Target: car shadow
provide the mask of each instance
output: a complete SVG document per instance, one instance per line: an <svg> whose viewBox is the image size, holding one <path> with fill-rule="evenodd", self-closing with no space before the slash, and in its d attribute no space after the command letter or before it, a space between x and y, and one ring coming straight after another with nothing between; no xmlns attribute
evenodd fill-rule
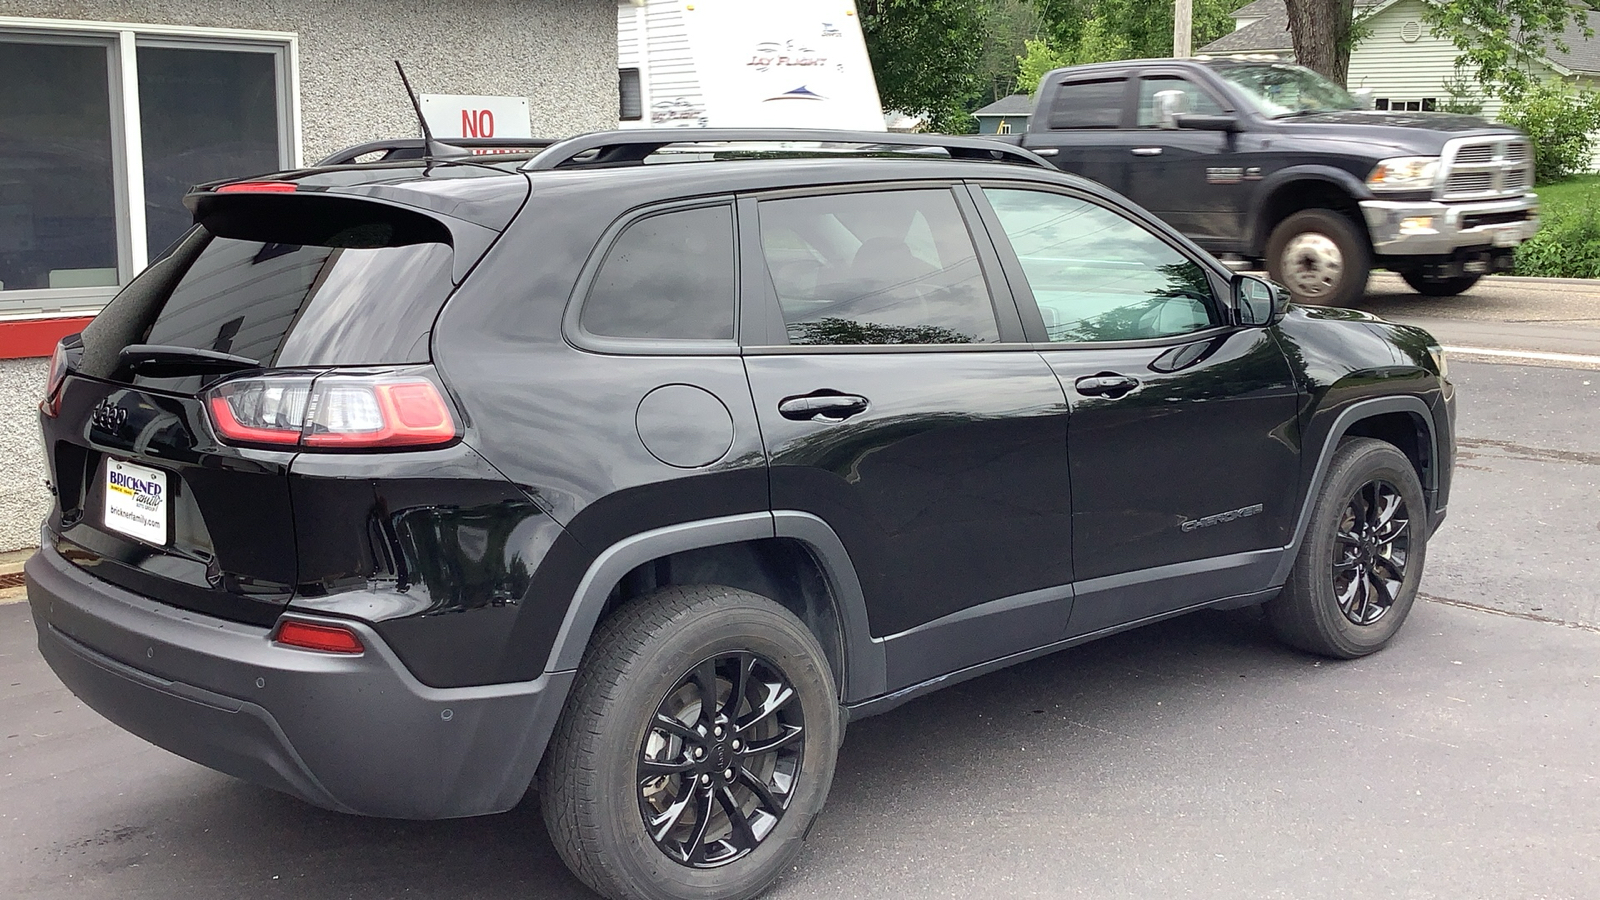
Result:
<svg viewBox="0 0 1600 900"><path fill-rule="evenodd" d="M1274 644L1256 609L1194 614L1095 642L951 687L848 728L829 802L792 881L801 882L808 866L828 866L828 858L848 858L856 836L870 834L898 809L932 807L952 797L983 803L981 784L1025 773L1036 756L1029 748L1049 744L1097 754L1174 710L1174 689L1190 694L1237 690L1241 679L1288 679L1305 670L1307 658ZM368 819L326 812L276 793L194 767L179 770L178 790L149 792L160 800L140 810L152 833L109 838L95 852L73 864L74 897L285 897L365 900L400 896L498 898L594 898L564 867L548 838L534 793L511 812L482 818L429 822ZM64 883L53 877L29 893L45 897Z"/></svg>

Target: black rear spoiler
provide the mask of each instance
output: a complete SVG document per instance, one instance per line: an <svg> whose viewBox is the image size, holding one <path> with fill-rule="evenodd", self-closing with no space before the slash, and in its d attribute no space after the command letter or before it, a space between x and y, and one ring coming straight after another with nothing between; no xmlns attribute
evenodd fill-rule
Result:
<svg viewBox="0 0 1600 900"><path fill-rule="evenodd" d="M318 167L355 164L361 156L376 153L383 154L370 163L424 158L424 138L398 138L359 144L340 150L317 163ZM435 138L433 143L460 149L459 158L479 155L471 151L480 150L503 153L518 153L539 151L555 143L557 139L543 138Z"/></svg>

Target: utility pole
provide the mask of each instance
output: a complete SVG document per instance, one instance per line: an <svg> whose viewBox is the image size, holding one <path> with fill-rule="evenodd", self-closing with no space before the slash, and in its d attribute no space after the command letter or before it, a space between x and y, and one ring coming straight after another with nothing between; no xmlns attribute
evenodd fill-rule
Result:
<svg viewBox="0 0 1600 900"><path fill-rule="evenodd" d="M1173 40L1173 57L1178 58L1186 58L1192 55L1192 0L1175 0L1175 6Z"/></svg>

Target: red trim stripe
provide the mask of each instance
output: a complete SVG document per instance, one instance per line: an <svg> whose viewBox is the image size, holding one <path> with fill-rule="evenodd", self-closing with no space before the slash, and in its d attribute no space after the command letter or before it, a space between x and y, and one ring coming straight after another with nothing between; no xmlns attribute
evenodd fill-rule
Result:
<svg viewBox="0 0 1600 900"><path fill-rule="evenodd" d="M0 321L0 359L15 359L49 357L62 337L81 332L94 317L61 317L57 318Z"/></svg>

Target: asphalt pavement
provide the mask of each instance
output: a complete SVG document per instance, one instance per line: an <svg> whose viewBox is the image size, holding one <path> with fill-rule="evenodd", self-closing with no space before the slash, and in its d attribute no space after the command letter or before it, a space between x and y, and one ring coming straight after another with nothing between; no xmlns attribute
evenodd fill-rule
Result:
<svg viewBox="0 0 1600 900"><path fill-rule="evenodd" d="M799 863L772 898L1113 897L1600 898L1600 488L1600 374L1576 362L1459 355L1451 363L1460 391L1460 458L1449 519L1430 545L1422 601L1391 648L1355 663L1323 661L1276 646L1254 610L1196 614L1057 654L943 691L850 727L830 801ZM57 898L586 898L545 837L535 797L502 816L428 824L364 819L331 814L178 759L112 727L66 692L38 657L25 603L0 608L0 897ZM1552 343L1600 323L1600 295L1492 283L1454 300L1424 300L1376 281L1365 306L1392 318L1446 322L1435 331L1447 345L1600 356L1600 340ZM1512 324L1537 328L1524 344Z"/></svg>

